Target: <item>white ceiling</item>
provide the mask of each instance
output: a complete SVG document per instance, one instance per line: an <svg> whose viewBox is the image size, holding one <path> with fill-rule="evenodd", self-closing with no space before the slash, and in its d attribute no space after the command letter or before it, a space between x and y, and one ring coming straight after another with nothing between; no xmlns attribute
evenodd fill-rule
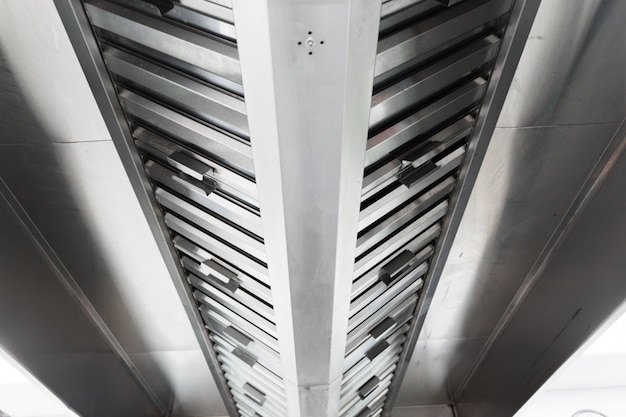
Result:
<svg viewBox="0 0 626 417"><path fill-rule="evenodd" d="M544 385L514 417L569 417L581 410L595 410L609 417L625 416L626 406L626 305L622 305L606 322L575 355L570 358Z"/></svg>
<svg viewBox="0 0 626 417"><path fill-rule="evenodd" d="M6 352L0 346L0 411L1 416L3 411L11 417L78 417L69 408L56 397L33 376Z"/></svg>

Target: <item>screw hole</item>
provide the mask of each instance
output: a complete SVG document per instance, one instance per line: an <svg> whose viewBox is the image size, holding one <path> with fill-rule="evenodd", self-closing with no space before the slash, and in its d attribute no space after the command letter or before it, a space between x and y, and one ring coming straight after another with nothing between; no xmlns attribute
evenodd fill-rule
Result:
<svg viewBox="0 0 626 417"><path fill-rule="evenodd" d="M320 44L324 44L324 41L320 41Z"/></svg>
<svg viewBox="0 0 626 417"><path fill-rule="evenodd" d="M314 53L312 52L307 53L310 55L311 55Z"/></svg>
<svg viewBox="0 0 626 417"><path fill-rule="evenodd" d="M307 33L310 35L313 33L310 31Z"/></svg>
<svg viewBox="0 0 626 417"><path fill-rule="evenodd" d="M302 45L302 42L300 41L296 43L299 45Z"/></svg>

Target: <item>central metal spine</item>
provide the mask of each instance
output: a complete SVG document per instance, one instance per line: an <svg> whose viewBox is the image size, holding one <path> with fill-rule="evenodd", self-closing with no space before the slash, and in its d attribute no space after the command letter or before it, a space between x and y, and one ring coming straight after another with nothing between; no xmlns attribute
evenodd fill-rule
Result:
<svg viewBox="0 0 626 417"><path fill-rule="evenodd" d="M381 1L353 2L334 0L322 3L286 0L235 0L233 4L251 134L264 140L252 143L264 227L281 356L287 393L289 416L334 416L338 415L343 358L345 349L351 277L355 252L361 186Z"/></svg>

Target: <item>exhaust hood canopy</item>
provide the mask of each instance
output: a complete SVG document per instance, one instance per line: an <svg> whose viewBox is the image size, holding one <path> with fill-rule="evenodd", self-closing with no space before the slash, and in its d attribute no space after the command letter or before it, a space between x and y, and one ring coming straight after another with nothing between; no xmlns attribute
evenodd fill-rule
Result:
<svg viewBox="0 0 626 417"><path fill-rule="evenodd" d="M443 415L480 416L513 410L528 393L514 384L528 379L514 373L536 368L528 355L507 362L509 348L526 329L521 318L534 319L529 302L544 306L553 290L541 274L507 275L507 288L497 286L503 277L489 275L483 309L470 296L484 281L470 273L490 259L480 228L495 206L478 213L476 207L500 197L497 186L520 185L522 194L542 191L525 185L531 169L551 179L556 170L543 163L561 156L571 163L571 177L556 173L559 186L544 209L556 212L543 235L547 250L534 260L556 278L557 271L542 265L570 231L575 237L574 220L587 224L580 211L600 187L621 154L618 118L592 126L548 126L525 130L510 110L518 104L522 119L538 114L517 78L506 105L504 101L540 2L536 0L392 0L368 2L330 1L162 0L54 0L112 140L90 144L52 145L57 161L43 148L35 150L10 142L2 174L8 185L2 195L29 230L27 234L57 270L99 335L90 335L129 373L119 383L133 385L133 407L145 406L145 415L318 416ZM92 221L67 238L71 249L64 247L64 228L51 225L59 217L69 226L73 214L45 216L28 189L52 196L45 184L60 184L75 201L63 203L64 213L83 212ZM556 25L589 29L590 36L577 36L560 56L572 67L594 41L596 23L608 17L587 5L580 25ZM529 353L548 345L550 336L576 302L562 294L563 303L544 320ZM126 223L115 217L116 195L125 187L133 190L142 210L129 210ZM534 389L579 338L541 361L526 390ZM23 185L19 180L19 160L33 167L38 186ZM560 153L568 142L583 138L592 131L603 138ZM66 399L82 415L91 415L87 391L83 399ZM573 317L596 323L603 314L587 307ZM499 369L509 369L516 381L501 380L491 388ZM79 245L82 229L95 236L94 243ZM494 130L504 104L508 126ZM128 178L109 162L119 156ZM532 39L535 55L550 50ZM68 395L67 381L60 381L56 389ZM35 359L22 355L27 366L37 368ZM130 232L145 221L145 234ZM76 263L71 252L82 252L84 260ZM557 89L559 70L549 72ZM89 264L97 266L95 279L89 277ZM514 160L504 170L502 154ZM483 329L466 340L462 332ZM469 264L458 263L465 251ZM514 222L516 207L507 210ZM532 214L543 208L530 205Z"/></svg>
<svg viewBox="0 0 626 417"><path fill-rule="evenodd" d="M461 2L401 1L357 3L334 1L321 4L288 1L215 3L88 0L84 2L57 0L57 6L172 275L193 324L231 416L376 416L389 412L484 153L536 7L536 2L466 0Z"/></svg>

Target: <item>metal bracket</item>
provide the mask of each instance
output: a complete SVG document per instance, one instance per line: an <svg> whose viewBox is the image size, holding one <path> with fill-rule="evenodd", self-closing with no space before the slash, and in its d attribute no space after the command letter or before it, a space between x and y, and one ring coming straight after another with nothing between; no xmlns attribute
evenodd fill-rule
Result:
<svg viewBox="0 0 626 417"><path fill-rule="evenodd" d="M170 0L125 0L130 4L142 10L155 15L162 16L174 8L174 3Z"/></svg>
<svg viewBox="0 0 626 417"><path fill-rule="evenodd" d="M413 185L419 180L426 175L435 170L438 166L433 162L428 160L428 162L416 168L412 164L400 172L398 176L398 180L404 185L409 188Z"/></svg>
<svg viewBox="0 0 626 417"><path fill-rule="evenodd" d="M398 255L390 261L381 267L380 274L380 279L385 285L389 286L409 264L415 256L415 254L408 250L404 250Z"/></svg>

